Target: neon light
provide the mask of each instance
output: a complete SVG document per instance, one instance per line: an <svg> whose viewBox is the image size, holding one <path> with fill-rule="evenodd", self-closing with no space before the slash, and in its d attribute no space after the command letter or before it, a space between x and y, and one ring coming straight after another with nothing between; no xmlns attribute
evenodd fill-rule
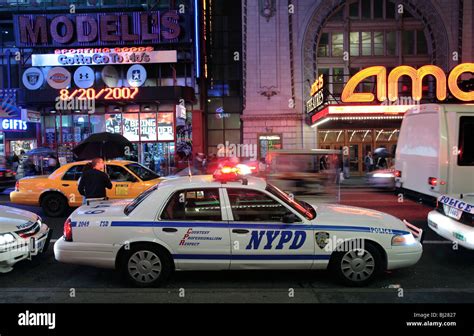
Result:
<svg viewBox="0 0 474 336"><path fill-rule="evenodd" d="M386 68L382 66L373 66L360 71L350 79L344 88L340 99L344 102L370 102L374 101L375 97L372 93L354 93L354 91L361 81L371 76L376 76L377 80L377 99L380 101L384 101L386 98Z"/></svg>
<svg viewBox="0 0 474 336"><path fill-rule="evenodd" d="M83 89L76 89L71 92L65 88L60 91L60 100L69 100L73 98L78 94L78 99L98 99L104 94L103 100L127 100L134 99L140 90L136 87L128 88L130 87L122 87L120 88L104 88L97 91L93 88Z"/></svg>
<svg viewBox="0 0 474 336"><path fill-rule="evenodd" d="M323 75L320 75L318 79L312 84L311 89L311 93L310 91L311 96L314 96L318 90L319 91L322 88L324 84Z"/></svg>
<svg viewBox="0 0 474 336"><path fill-rule="evenodd" d="M457 84L458 79L461 74L467 72L474 73L474 63L465 63L457 66L453 68L448 78L448 85L449 89L454 96L458 99L464 101L474 101L474 91L469 92L465 92L460 89Z"/></svg>
<svg viewBox="0 0 474 336"><path fill-rule="evenodd" d="M418 105L378 105L360 106L354 105L356 106L329 106L329 114L345 114L349 113L349 114L353 113L366 114L377 114L384 113L388 114L393 113L403 113L410 108L417 106Z"/></svg>
<svg viewBox="0 0 474 336"><path fill-rule="evenodd" d="M434 65L425 65L418 69L408 66L400 66L393 69L390 73L387 80L387 71L385 67L381 66L375 66L364 69L360 71L350 79L344 88L341 97L342 102L354 103L352 102L361 103L372 102L376 99L372 93L354 93L356 87L365 79L371 76L376 76L377 94L377 99L382 102L386 100L388 86L388 100L393 101L398 100L398 82L399 78L405 75L410 77L413 83L412 98L416 101L422 100L422 82L424 77L428 75L434 76L436 80L436 96L439 101L445 100L447 96L447 92L446 83L453 97L463 101L474 101L474 92L465 92L460 89L457 82L460 75L467 72L474 73L474 63L464 63L453 68L446 82L446 76L442 69Z"/></svg>
<svg viewBox="0 0 474 336"><path fill-rule="evenodd" d="M422 80L427 75L433 75L436 79L436 95L438 100L446 100L446 78L443 70L437 66L431 65L425 65L417 70L410 66L398 66L391 71L388 77L388 98L390 101L394 101L398 99L398 81L401 76L406 75L412 79L413 86L412 93L412 98L417 101L420 101L422 97Z"/></svg>

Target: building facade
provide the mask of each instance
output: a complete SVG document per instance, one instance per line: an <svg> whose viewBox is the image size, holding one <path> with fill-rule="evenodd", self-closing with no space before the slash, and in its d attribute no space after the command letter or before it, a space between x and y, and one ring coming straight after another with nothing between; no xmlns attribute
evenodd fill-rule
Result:
<svg viewBox="0 0 474 336"><path fill-rule="evenodd" d="M321 1L299 0L262 0L256 1L244 0L242 4L244 71L244 81L243 142L258 145L260 158L264 156L267 148L349 148L350 170L355 174L364 172L363 159L369 151L382 146L392 151L396 143L403 112L387 115L382 108L378 111L360 106L353 109L354 104L342 104L341 94L347 81L360 70L372 66L383 66L389 71L401 65L408 65L416 69L424 65L431 64L438 66L446 73L460 63L472 62L473 48L473 0L454 1L444 0L393 1L389 0L331 0ZM318 78L324 78L324 105L338 106L339 110L314 113L306 104L312 95L311 87ZM423 80L423 98L421 102L430 101L436 96L434 79L429 76ZM402 76L398 84L399 97L411 97L412 82L407 76ZM356 88L362 92L375 92L375 78L367 78ZM337 113L338 117L327 118L323 122L321 114Z"/></svg>

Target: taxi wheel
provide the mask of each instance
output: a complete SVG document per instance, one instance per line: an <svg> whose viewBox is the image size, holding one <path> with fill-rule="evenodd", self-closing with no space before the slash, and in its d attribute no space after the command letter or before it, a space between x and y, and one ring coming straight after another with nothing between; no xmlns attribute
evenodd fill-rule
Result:
<svg viewBox="0 0 474 336"><path fill-rule="evenodd" d="M171 262L169 256L159 248L148 244L139 244L132 247L122 255L120 270L125 278L134 285L138 287L156 287L162 284L168 277L172 271Z"/></svg>
<svg viewBox="0 0 474 336"><path fill-rule="evenodd" d="M56 193L50 193L45 196L42 201L41 206L46 216L51 217L59 217L64 214L68 206L66 198L60 194Z"/></svg>
<svg viewBox="0 0 474 336"><path fill-rule="evenodd" d="M336 253L333 257L332 264L333 270L338 278L346 285L359 287L369 284L380 272L382 268L382 256L378 249L370 243L365 243L363 247L342 252Z"/></svg>

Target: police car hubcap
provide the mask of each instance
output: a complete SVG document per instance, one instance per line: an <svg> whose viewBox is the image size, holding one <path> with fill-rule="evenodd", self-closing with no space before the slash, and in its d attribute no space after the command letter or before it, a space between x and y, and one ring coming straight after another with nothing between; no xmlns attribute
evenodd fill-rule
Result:
<svg viewBox="0 0 474 336"><path fill-rule="evenodd" d="M350 280L355 281L361 281L365 280L371 276L374 271L375 267L375 261L372 255L368 251L364 250L353 250L346 253L343 257L341 263L341 268L344 276Z"/></svg>
<svg viewBox="0 0 474 336"><path fill-rule="evenodd" d="M159 257L154 253L150 251L138 251L131 256L128 263L128 270L130 275L136 280L143 283L148 283L153 281L157 279L161 272L161 261Z"/></svg>

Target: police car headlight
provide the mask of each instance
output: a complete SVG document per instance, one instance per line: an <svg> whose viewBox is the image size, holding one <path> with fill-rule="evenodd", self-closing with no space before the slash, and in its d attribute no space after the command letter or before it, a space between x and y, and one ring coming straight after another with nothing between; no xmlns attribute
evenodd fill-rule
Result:
<svg viewBox="0 0 474 336"><path fill-rule="evenodd" d="M416 239L414 237L410 232L409 234L403 235L397 235L392 238L392 246L401 246L412 245L416 243Z"/></svg>
<svg viewBox="0 0 474 336"><path fill-rule="evenodd" d="M7 234L0 234L0 246L7 245L14 242L15 241L15 237L11 234L9 233L5 233Z"/></svg>

